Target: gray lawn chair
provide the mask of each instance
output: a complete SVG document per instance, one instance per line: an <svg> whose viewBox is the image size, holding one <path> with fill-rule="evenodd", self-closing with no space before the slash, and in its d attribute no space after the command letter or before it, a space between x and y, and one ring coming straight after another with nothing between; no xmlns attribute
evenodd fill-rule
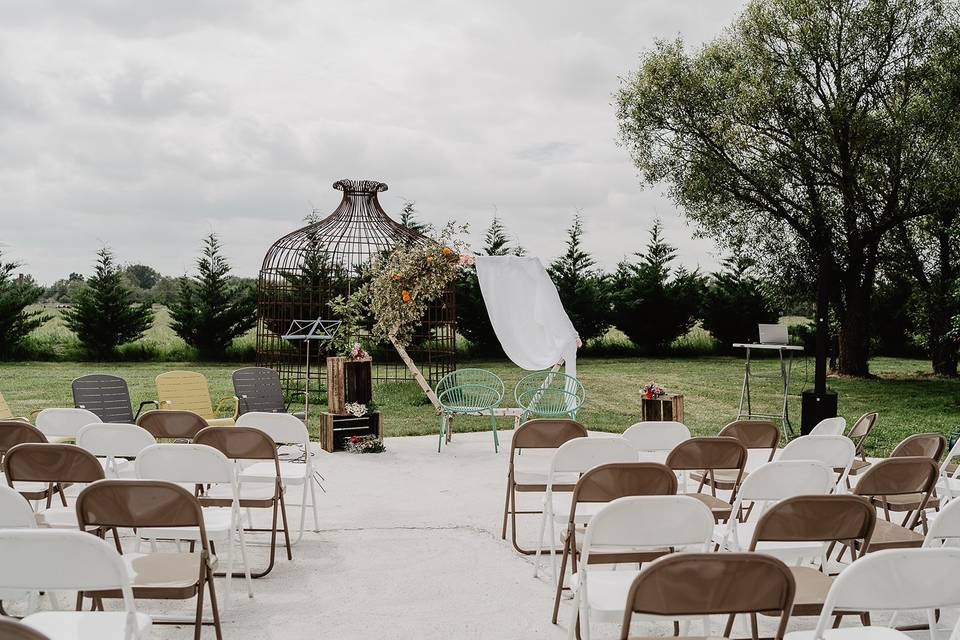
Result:
<svg viewBox="0 0 960 640"><path fill-rule="evenodd" d="M273 369L261 367L247 367L236 370L232 376L235 394L239 401L239 415L251 412L291 413L302 420L305 416L304 411L294 412L289 412L289 404L285 399L278 373Z"/></svg>
<svg viewBox="0 0 960 640"><path fill-rule="evenodd" d="M152 400L141 402L135 415L133 411L128 386L125 380L117 376L106 374L89 374L74 379L72 383L72 391L75 407L85 409L95 414L105 423L114 423L133 424L145 406L152 404L156 406L156 401Z"/></svg>

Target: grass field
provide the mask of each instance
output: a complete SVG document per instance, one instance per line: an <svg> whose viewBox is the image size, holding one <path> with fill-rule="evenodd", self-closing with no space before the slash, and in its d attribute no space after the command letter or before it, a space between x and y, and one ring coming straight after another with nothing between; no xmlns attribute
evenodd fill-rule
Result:
<svg viewBox="0 0 960 640"><path fill-rule="evenodd" d="M577 417L591 429L620 432L639 419L638 389L646 382L658 381L670 391L685 394L685 421L696 434L714 434L736 415L742 374L742 359L713 356L693 358L582 358L578 363L578 374L587 391L585 407ZM883 454L908 434L933 430L947 434L960 427L960 381L934 377L925 361L879 358L870 363L875 379L830 378L829 385L840 394L840 412L850 423L867 410L878 410L881 420L867 448L871 453ZM0 390L16 413L26 414L41 407L72 406L70 381L79 375L100 371L117 373L128 381L135 407L142 400L154 397L153 378L159 373L174 369L201 370L208 378L214 399L233 394L229 374L240 364L200 364L180 362L138 363L27 362L0 364ZM374 400L384 414L387 435L436 434L438 425L428 401L413 383L377 385ZM789 407L795 426L799 428L799 392L812 382L812 361L799 360L795 367ZM468 364L493 370L504 378L508 391L507 405L512 399L512 387L523 373L509 362L472 362ZM754 389L755 409L776 410L777 381L766 381ZM486 418L458 418L454 430L482 430L489 427ZM775 371L773 360L757 365ZM311 415L322 409L321 404L311 405Z"/></svg>

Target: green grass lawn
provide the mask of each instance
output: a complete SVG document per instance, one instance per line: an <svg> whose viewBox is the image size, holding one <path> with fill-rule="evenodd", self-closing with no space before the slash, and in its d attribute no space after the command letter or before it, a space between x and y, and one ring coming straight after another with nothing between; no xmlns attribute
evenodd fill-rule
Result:
<svg viewBox="0 0 960 640"><path fill-rule="evenodd" d="M619 433L640 418L639 388L648 381L661 382L670 391L685 394L685 421L695 434L714 434L736 415L743 368L740 358L715 356L692 358L582 358L578 363L578 374L587 392L585 405L577 418L592 429ZM880 422L867 446L871 453L884 454L909 433L937 431L947 434L960 427L960 381L937 378L930 373L929 363L917 360L878 358L870 363L876 379L831 378L829 383L840 395L840 412L850 423L867 410L879 410ZM26 414L35 409L54 406L72 406L70 381L77 376L97 371L117 373L128 381L134 405L155 395L153 379L158 373L179 368L203 372L208 378L214 399L233 394L229 375L239 364L139 363L29 362L25 363L0 363L0 390L16 413ZM435 434L438 426L430 404L414 383L377 385L374 400L384 415L387 435ZM799 360L795 367L789 406L795 427L799 428L799 393L812 383L812 361ZM777 381L771 380L754 386L755 410L775 411L777 402ZM469 362L500 374L509 389L506 404L512 401L512 388L523 372L508 362ZM489 427L486 418L457 418L455 430L482 430ZM773 360L755 366L775 371ZM312 415L323 406L312 404ZM511 423L503 419L504 429Z"/></svg>

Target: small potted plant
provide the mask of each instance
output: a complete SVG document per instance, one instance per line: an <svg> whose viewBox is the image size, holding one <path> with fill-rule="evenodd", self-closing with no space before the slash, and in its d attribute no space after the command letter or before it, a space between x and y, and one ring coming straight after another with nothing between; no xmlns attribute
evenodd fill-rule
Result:
<svg viewBox="0 0 960 640"><path fill-rule="evenodd" d="M668 394L663 385L655 382L650 382L642 387L640 392L641 400L641 420L646 421L683 421L683 396L679 394Z"/></svg>

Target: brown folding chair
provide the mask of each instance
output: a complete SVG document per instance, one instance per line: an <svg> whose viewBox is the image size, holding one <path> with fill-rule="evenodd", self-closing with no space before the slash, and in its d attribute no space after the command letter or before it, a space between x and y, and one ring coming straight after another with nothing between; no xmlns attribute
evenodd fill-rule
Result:
<svg viewBox="0 0 960 640"><path fill-rule="evenodd" d="M884 509L885 519L877 519L873 534L866 548L866 552L892 548L922 547L924 535L914 530L918 523L923 524L923 531L926 531L925 507L939 477L939 467L932 458L919 456L889 458L872 465L863 475L854 489L854 494L870 498L873 504ZM910 494L921 496L913 516L908 512L902 525L898 525L890 521L887 505L891 498Z"/></svg>
<svg viewBox="0 0 960 640"><path fill-rule="evenodd" d="M909 436L899 443L891 453L889 457L907 457L912 456L929 457L939 464L941 458L947 446L947 441L941 433L922 433ZM918 509L922 499L920 494L889 496L885 515L889 520L889 512L911 512ZM940 499L935 490L927 500L925 508L938 510L940 506ZM905 518L903 524L907 523Z"/></svg>
<svg viewBox="0 0 960 640"><path fill-rule="evenodd" d="M197 604L194 624L194 639L199 640L203 621L203 591L208 588L213 621L217 639L222 640L222 636L213 578L216 561L207 538L202 511L198 499L187 490L171 482L144 480L103 480L86 487L78 496L76 510L81 530L92 530L102 536L106 529L131 528L147 528L190 527L199 529L199 552L160 552L123 554L131 569L134 599L186 600L196 596ZM84 597L92 597L95 607L102 608L101 599L122 598L120 590L85 592L78 594L78 611ZM183 621L161 620L154 616L154 624L183 624ZM115 536L119 553L124 552Z"/></svg>
<svg viewBox="0 0 960 640"><path fill-rule="evenodd" d="M66 507L65 499L62 495L62 489L73 484L89 484L105 478L103 467L98 459L87 451L75 445L55 443L23 443L9 449L3 459L3 469L10 488L16 488L14 483L43 483L48 487L47 492L59 491L64 501L64 506L60 508L49 508L49 495L47 509L38 511L36 515L38 526L54 528L77 528L77 521L74 509ZM33 491L20 492L27 500L36 499Z"/></svg>
<svg viewBox="0 0 960 640"><path fill-rule="evenodd" d="M577 571L576 565L582 542L576 535L583 532L593 514L606 504L616 499L627 496L676 495L678 482L675 474L668 466L653 462L615 463L600 465L584 473L573 489L566 528L561 534L563 549L561 564L556 590L552 621L556 625L567 563L570 561L572 574ZM589 564L643 563L669 553L669 548L639 552L634 551L619 553L602 552L591 555Z"/></svg>
<svg viewBox="0 0 960 640"><path fill-rule="evenodd" d="M40 430L27 422L19 420L2 420L0 424L0 460L4 457L7 451L18 444L27 443L48 443L47 438ZM20 486L18 490L27 500L36 501L45 500L47 509L51 506L52 496L59 493L63 507L67 503L61 487L57 486Z"/></svg>
<svg viewBox="0 0 960 640"><path fill-rule="evenodd" d="M0 640L50 640L48 636L41 632L23 623L11 618L4 617L0 617Z"/></svg>
<svg viewBox="0 0 960 640"><path fill-rule="evenodd" d="M784 500L770 507L757 523L749 551L764 553L761 543L794 542L823 542L826 548L821 558L821 567L790 566L797 587L791 616L811 616L820 615L824 600L833 582L825 564L837 543L862 549L867 548L876 523L876 509L866 497L847 495L798 496ZM868 612L858 612L865 626L870 624ZM755 615L751 624L756 627ZM837 615L836 622L841 619L843 615ZM853 560L858 557L854 550Z"/></svg>
<svg viewBox="0 0 960 640"><path fill-rule="evenodd" d="M149 432L158 440L193 440L197 433L208 426L206 420L198 414L185 410L151 410L139 416L135 423Z"/></svg>
<svg viewBox="0 0 960 640"><path fill-rule="evenodd" d="M739 441L748 450L770 450L767 462L771 461L777 449L780 437L780 429L774 422L760 420L737 420L726 425L717 435L723 437L731 437ZM716 470L713 474L709 474L704 478L698 473L691 474L691 478L698 481L703 479L706 485L716 489L725 490L731 490L749 474L745 470L739 478L736 470Z"/></svg>
<svg viewBox="0 0 960 640"><path fill-rule="evenodd" d="M524 449L556 449L569 440L581 437L587 437L587 429L580 423L570 419L558 419L551 418L527 420L514 432L511 442L505 503L503 515L502 540L506 539L508 519L510 516L511 539L514 547L520 554L533 555L536 550L520 548L517 539L516 514L541 514L542 510L531 510L517 511L516 494L532 492L542 493L546 492L547 471L545 466L542 470L517 470L515 457ZM572 479L571 483L554 485L554 491L568 492L573 490L576 479Z"/></svg>
<svg viewBox="0 0 960 640"><path fill-rule="evenodd" d="M732 505L743 478L748 455L747 448L737 439L726 436L698 437L692 438L676 446L667 457L666 465L673 470L685 473L690 472L699 472L699 484L696 491L688 494L702 501L710 508L718 522L727 520L730 516ZM710 494L701 493L707 478L716 477L718 472L729 472L725 475L732 480L730 503L716 496L716 483L708 484L711 490ZM680 491L686 491L686 478Z"/></svg>
<svg viewBox="0 0 960 640"><path fill-rule="evenodd" d="M867 468L871 464L866 458L864 447L866 440L876 425L879 417L877 412L868 412L861 416L854 424L847 435L854 443L856 447L856 454L859 458L855 458L848 475L856 475ZM849 479L847 485L849 489Z"/></svg>
<svg viewBox="0 0 960 640"><path fill-rule="evenodd" d="M754 614L762 612L780 612L780 622L774 638L779 640L783 638L795 597L795 582L789 567L775 557L754 553L684 553L666 556L652 563L636 577L630 590L620 636L621 640L628 640L631 620L634 613L676 618L690 616L729 615L723 636L729 639L736 614ZM759 640L755 625L752 631L752 640ZM710 636L710 630L704 630L704 636Z"/></svg>
<svg viewBox="0 0 960 640"><path fill-rule="evenodd" d="M269 564L263 571L251 572L251 578L258 578L268 574L274 566L276 553L277 523L278 511L282 518L287 559L292 561L292 555L283 486L276 446L273 439L263 431L252 427L232 426L211 426L200 431L194 438L194 444L207 445L219 450L228 458L234 460L260 460L273 461L276 471L276 481L272 483L252 483L240 484L239 508L272 508L272 525L270 529L254 528L244 528L245 532L271 532ZM213 491L199 497L202 506L230 507L234 501L230 487L215 487ZM244 573L237 572L233 577L245 577Z"/></svg>

